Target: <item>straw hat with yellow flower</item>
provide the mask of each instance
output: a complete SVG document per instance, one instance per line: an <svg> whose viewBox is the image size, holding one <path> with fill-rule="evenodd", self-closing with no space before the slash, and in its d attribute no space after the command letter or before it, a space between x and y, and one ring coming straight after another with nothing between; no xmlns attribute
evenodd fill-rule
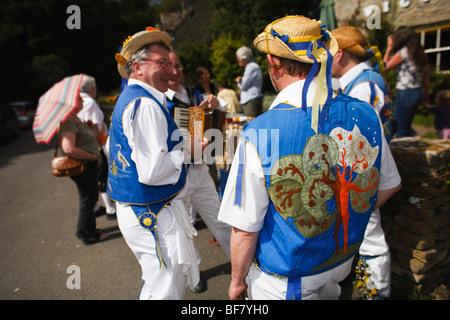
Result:
<svg viewBox="0 0 450 320"><path fill-rule="evenodd" d="M117 67L120 74L123 78L128 79L128 75L126 72L126 67L127 63L137 51L146 45L158 42L162 42L169 46L171 42L171 38L169 34L165 31L161 31L153 27L147 27L146 30L138 32L132 36L129 36L124 42L120 53L116 53L115 58L117 63Z"/></svg>

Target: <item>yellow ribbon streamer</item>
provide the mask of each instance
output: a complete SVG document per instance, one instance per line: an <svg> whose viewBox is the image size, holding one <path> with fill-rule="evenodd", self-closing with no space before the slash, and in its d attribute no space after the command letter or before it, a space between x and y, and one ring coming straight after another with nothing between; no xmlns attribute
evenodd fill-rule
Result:
<svg viewBox="0 0 450 320"><path fill-rule="evenodd" d="M317 81L317 86L312 106L312 112L311 127L317 134L318 130L319 115L322 109L327 100L328 94L328 90L326 73L327 63L327 51L323 48L317 49L317 44L314 40L313 45L311 52L317 60L320 58L320 69Z"/></svg>

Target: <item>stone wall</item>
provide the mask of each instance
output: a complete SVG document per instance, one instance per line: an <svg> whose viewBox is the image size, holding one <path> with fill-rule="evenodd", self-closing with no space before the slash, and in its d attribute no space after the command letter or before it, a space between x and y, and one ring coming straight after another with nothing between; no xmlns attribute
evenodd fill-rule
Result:
<svg viewBox="0 0 450 320"><path fill-rule="evenodd" d="M392 273L406 278L416 285L421 293L426 294L435 288L450 271L450 257L448 253L450 246L450 140L402 138L391 141L391 149L402 179L402 190L395 195L381 208L383 226L390 248L392 263Z"/></svg>
<svg viewBox="0 0 450 320"><path fill-rule="evenodd" d="M450 0L430 0L426 1L422 0L372 0L334 0L335 4L334 8L338 24L340 26L348 24L349 19L356 18L366 20L367 16L364 12L369 6L374 5L378 6L381 12L388 11L384 13L390 18L394 18L395 25L399 26L403 25L415 27L439 25L443 23L447 23L450 19ZM408 4L405 6L401 3ZM369 10L369 16L371 14Z"/></svg>

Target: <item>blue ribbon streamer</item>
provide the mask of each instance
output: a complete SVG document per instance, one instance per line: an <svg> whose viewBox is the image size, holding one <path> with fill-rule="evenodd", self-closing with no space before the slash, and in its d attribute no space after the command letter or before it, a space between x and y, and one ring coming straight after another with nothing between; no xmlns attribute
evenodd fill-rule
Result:
<svg viewBox="0 0 450 320"><path fill-rule="evenodd" d="M277 37L286 44L293 51L306 50L306 56L312 60L313 60L313 66L306 79L302 92L302 109L306 114L307 108L307 93L311 83L319 69L319 63L314 55L312 54L313 42L295 42L289 43L289 35L281 35L273 29L271 31L271 35ZM326 72L326 78L328 90L327 98L325 103L323 106L319 106L318 127L319 132L323 126L328 114L329 106L332 96L331 72L332 66L332 56L323 43L321 39L316 41L318 49L323 48L325 49L327 55ZM321 24L321 33L323 41L329 40L330 36L328 32L325 29L327 24Z"/></svg>
<svg viewBox="0 0 450 320"><path fill-rule="evenodd" d="M243 184L242 179L243 181L244 160L244 143L242 142L240 143L239 152L239 162L237 175L236 179L235 190L234 201L234 205L241 207L242 203L242 194Z"/></svg>
<svg viewBox="0 0 450 320"><path fill-rule="evenodd" d="M159 244L159 240L155 229L157 223L156 219L156 215L151 213L150 207L147 205L130 205L131 209L135 214L139 221L142 227L150 231L154 238L155 242L155 246L156 254L160 263L160 269L164 266L167 267L162 257L160 248ZM152 224L148 226L144 224L144 218L151 218Z"/></svg>
<svg viewBox="0 0 450 320"><path fill-rule="evenodd" d="M301 281L301 277L291 277L289 278L288 279L288 283L286 295L286 300L301 300L302 298Z"/></svg>

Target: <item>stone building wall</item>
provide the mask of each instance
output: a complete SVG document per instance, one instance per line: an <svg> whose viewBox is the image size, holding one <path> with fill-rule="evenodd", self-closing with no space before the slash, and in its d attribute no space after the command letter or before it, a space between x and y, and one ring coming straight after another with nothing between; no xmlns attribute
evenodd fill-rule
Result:
<svg viewBox="0 0 450 320"><path fill-rule="evenodd" d="M387 17L394 18L394 22L396 26L404 25L414 27L441 25L450 22L450 0L363 0L335 0L335 12L338 24L340 26L348 24L348 20L355 16L356 12L359 12L358 19L366 20L371 13L368 7L372 5L378 6L381 12L386 12ZM366 15L364 10L369 10ZM401 6L410 3L405 7Z"/></svg>
<svg viewBox="0 0 450 320"><path fill-rule="evenodd" d="M390 249L392 264L392 273L407 278L425 294L437 286L444 277L450 273L450 257L448 253L450 246L450 140L402 138L391 141L391 149L402 179L402 189L381 208L383 229L386 235Z"/></svg>

